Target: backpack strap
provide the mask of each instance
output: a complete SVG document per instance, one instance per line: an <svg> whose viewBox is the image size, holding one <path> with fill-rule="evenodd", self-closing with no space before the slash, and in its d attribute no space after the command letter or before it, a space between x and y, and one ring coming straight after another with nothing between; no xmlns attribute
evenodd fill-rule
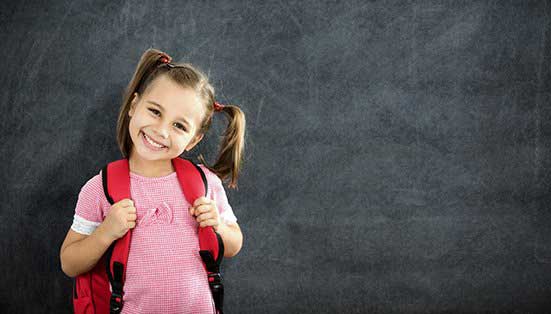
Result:
<svg viewBox="0 0 551 314"><path fill-rule="evenodd" d="M106 253L106 271L111 285L110 312L112 314L120 313L123 305L123 288L125 280L125 275L131 239L132 229L129 229L127 233L122 237L114 241L108 249ZM111 162L104 167L102 171L102 179L105 196L111 205L116 203L125 198L130 198L130 176L128 159L123 159Z"/></svg>
<svg viewBox="0 0 551 314"><path fill-rule="evenodd" d="M209 286L213 296L218 313L222 314L223 302L223 289L222 278L220 272L220 265L222 261L224 253L224 248L223 241L220 235L216 232L212 226L206 227L198 227L198 233L200 248L199 252L208 275ZM189 204L193 205L197 198L207 195L208 187L206 176L200 167L188 159L177 157L172 160L173 165L177 173L177 176L184 194Z"/></svg>

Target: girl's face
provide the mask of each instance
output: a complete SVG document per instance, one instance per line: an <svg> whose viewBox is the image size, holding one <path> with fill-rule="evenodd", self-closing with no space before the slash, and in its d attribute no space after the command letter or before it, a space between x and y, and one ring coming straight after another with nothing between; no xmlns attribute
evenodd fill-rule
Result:
<svg viewBox="0 0 551 314"><path fill-rule="evenodd" d="M143 95L135 94L128 114L131 118L129 124L129 131L133 144L131 156L138 154L139 158L152 161L157 160L168 160L178 157L186 150L190 150L202 139L202 135L195 137L194 136L205 113L203 108L195 92L189 88L183 88L175 83L169 78L164 75L155 79Z"/></svg>

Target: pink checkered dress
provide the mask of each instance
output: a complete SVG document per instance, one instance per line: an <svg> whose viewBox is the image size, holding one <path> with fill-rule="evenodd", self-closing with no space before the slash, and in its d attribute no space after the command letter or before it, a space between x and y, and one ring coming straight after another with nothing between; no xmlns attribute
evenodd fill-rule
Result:
<svg viewBox="0 0 551 314"><path fill-rule="evenodd" d="M197 232L198 224L188 211L190 205L185 198L180 186L175 172L163 177L146 177L130 172L131 193L137 212L137 223L133 231L128 260L124 290L124 303L122 314L139 313L214 313L214 304L208 284L207 277L199 252L199 245ZM86 182L80 191L71 228L77 232L89 235L103 220L108 212L110 205L104 195L101 172ZM208 185L207 197L214 199L223 222L237 222L220 179L200 163L199 165L206 174Z"/></svg>

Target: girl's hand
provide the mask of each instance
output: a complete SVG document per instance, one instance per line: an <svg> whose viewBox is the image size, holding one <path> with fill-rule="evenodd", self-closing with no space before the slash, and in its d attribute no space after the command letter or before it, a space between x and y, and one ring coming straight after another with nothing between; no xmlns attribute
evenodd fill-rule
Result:
<svg viewBox="0 0 551 314"><path fill-rule="evenodd" d="M216 232L221 221L217 208L214 200L212 200L206 197L201 197L196 199L192 207L189 208L190 215L194 216L199 223L201 227L212 226Z"/></svg>
<svg viewBox="0 0 551 314"><path fill-rule="evenodd" d="M107 236L114 240L118 239L124 236L128 230L135 227L137 215L136 214L136 209L132 200L128 199L124 199L112 205L107 215L102 223L104 229Z"/></svg>

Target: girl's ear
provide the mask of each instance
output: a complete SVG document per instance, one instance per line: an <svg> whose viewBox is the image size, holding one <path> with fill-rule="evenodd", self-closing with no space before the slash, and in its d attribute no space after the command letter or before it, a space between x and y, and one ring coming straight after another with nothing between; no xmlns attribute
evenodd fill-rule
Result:
<svg viewBox="0 0 551 314"><path fill-rule="evenodd" d="M130 108L128 114L131 118L134 113L136 105L138 101L137 99L139 98L138 93L135 92L132 99Z"/></svg>

